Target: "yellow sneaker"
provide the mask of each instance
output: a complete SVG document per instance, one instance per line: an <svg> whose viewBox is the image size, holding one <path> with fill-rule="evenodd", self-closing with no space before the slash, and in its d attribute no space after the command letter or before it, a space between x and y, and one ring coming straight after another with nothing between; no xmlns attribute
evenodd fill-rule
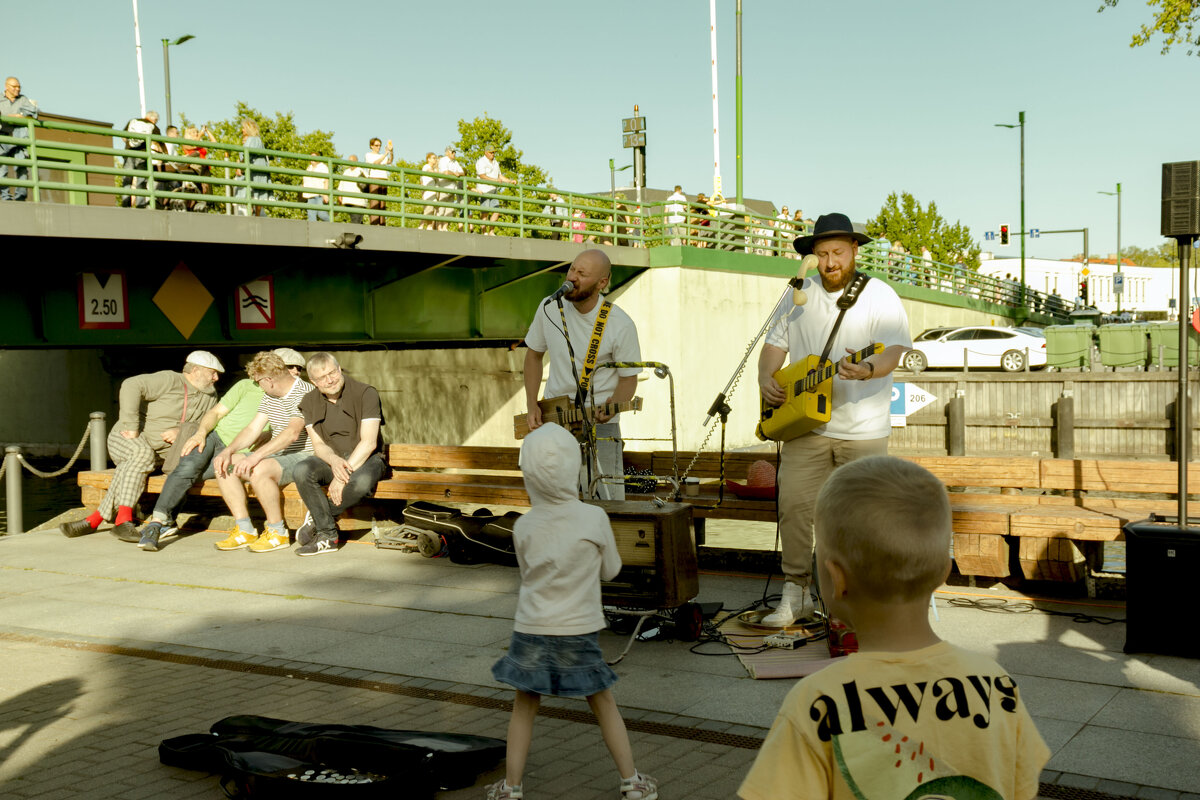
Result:
<svg viewBox="0 0 1200 800"><path fill-rule="evenodd" d="M289 537L287 533L279 534L266 529L248 548L251 552L258 553L262 553L289 547L290 543Z"/></svg>
<svg viewBox="0 0 1200 800"><path fill-rule="evenodd" d="M215 546L218 550L229 551L245 548L255 542L258 535L256 531L252 529L248 531L243 530L235 524L235 528L226 539L216 543Z"/></svg>

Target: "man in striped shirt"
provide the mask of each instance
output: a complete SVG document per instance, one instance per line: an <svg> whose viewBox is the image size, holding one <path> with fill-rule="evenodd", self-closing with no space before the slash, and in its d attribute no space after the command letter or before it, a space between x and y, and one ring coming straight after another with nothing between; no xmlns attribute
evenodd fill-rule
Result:
<svg viewBox="0 0 1200 800"><path fill-rule="evenodd" d="M257 354L246 367L247 373L263 390L264 394L255 417L212 462L223 497L235 519L235 526L229 537L216 544L218 550L235 550L245 548L256 554L286 548L290 545L289 534L283 517L281 488L292 482L294 466L312 455L313 451L298 404L305 394L314 389L313 385L290 373L281 357L273 352L265 351ZM266 517L266 525L261 535L257 534L250 520L244 481L249 483L260 502ZM264 426L269 423L272 434L270 441L246 455L238 452L256 441Z"/></svg>

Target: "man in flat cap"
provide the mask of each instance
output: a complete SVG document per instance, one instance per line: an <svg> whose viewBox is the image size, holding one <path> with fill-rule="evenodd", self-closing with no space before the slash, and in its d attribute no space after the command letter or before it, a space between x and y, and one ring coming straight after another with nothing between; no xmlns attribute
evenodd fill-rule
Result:
<svg viewBox="0 0 1200 800"><path fill-rule="evenodd" d="M200 420L216 403L216 393L213 386L224 369L219 360L210 352L198 350L189 354L181 372L168 370L130 377L122 382L119 395L119 418L107 437L108 451L116 469L99 508L86 518L60 525L61 532L70 538L94 531L102 521L114 521L113 534L122 537L136 536L133 520L133 507L145 490L147 477L161 463L179 434L182 425Z"/></svg>
<svg viewBox="0 0 1200 800"><path fill-rule="evenodd" d="M838 361L832 383L830 422L783 443L778 478L778 509L782 546L782 569L785 581L779 606L762 623L784 627L812 614L811 581L814 506L818 493L835 467L861 457L886 454L890 427L891 374L912 344L906 313L895 290L883 279L871 279L855 270L859 246L870 241L868 236L855 230L846 214L832 213L819 217L810 235L797 238L792 245L802 258L811 254L818 259L817 274L802 281L803 302L781 311L765 340L759 359L759 387L766 404L779 407L787 395L774 376L790 356L793 361L824 354L829 362ZM883 344L883 349L856 363L845 354L861 351L876 343Z"/></svg>
<svg viewBox="0 0 1200 800"><path fill-rule="evenodd" d="M175 517L186 499L187 491L198 481L215 477L214 457L228 446L256 415L263 395L263 390L256 381L247 377L236 382L201 419L180 449L177 465L164 464L164 471L169 471L149 521L138 531L123 531L117 535L125 541L136 542L146 551L158 551L160 539L176 533ZM278 348L273 352L280 357L290 373L299 379L304 357L293 348ZM267 424L255 445L260 444L269 438L271 428Z"/></svg>

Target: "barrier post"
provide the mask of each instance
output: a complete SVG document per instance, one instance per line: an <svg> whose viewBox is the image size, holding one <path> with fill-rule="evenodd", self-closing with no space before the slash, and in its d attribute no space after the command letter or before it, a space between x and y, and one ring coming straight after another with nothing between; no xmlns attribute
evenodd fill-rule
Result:
<svg viewBox="0 0 1200 800"><path fill-rule="evenodd" d="M23 533L23 516L21 483L22 475L22 466L20 462L21 447L15 445L6 447L5 454L7 517L7 534L14 534Z"/></svg>
<svg viewBox="0 0 1200 800"><path fill-rule="evenodd" d="M101 471L107 468L106 427L106 412L91 412L90 417L90 467L92 471Z"/></svg>

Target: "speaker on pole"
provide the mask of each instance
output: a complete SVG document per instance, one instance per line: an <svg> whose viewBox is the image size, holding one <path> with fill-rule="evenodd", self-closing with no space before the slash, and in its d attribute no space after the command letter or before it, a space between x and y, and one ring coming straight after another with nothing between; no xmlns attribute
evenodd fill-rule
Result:
<svg viewBox="0 0 1200 800"><path fill-rule="evenodd" d="M1191 237L1200 236L1200 161L1166 163L1162 164L1162 201L1161 234L1166 237Z"/></svg>

